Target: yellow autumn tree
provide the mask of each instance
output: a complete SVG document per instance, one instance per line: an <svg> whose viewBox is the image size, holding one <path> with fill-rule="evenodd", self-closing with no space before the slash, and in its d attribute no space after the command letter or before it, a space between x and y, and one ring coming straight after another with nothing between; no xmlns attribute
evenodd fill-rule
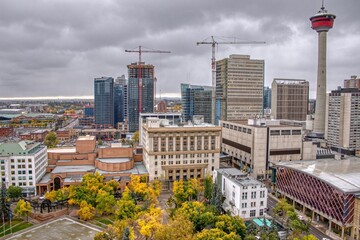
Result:
<svg viewBox="0 0 360 240"><path fill-rule="evenodd" d="M47 199L51 201L52 202L54 202L56 198L56 191L52 190L53 191L47 192L45 194L45 199Z"/></svg>
<svg viewBox="0 0 360 240"><path fill-rule="evenodd" d="M137 221L138 227L139 225L139 232L147 239L151 239L154 234L156 229L158 229L161 225L162 214L162 210L161 209L157 207L151 206L148 210L148 212L144 213Z"/></svg>
<svg viewBox="0 0 360 240"><path fill-rule="evenodd" d="M95 215L95 209L92 205L87 203L86 201L82 201L80 205L80 209L78 210L78 214L80 218L80 219L84 220L88 220L92 219Z"/></svg>
<svg viewBox="0 0 360 240"><path fill-rule="evenodd" d="M29 202L27 202L22 199L20 199L17 204L16 208L15 209L15 214L17 214L17 215L22 217L26 216L27 218L26 220L28 221L28 215L32 210L32 208Z"/></svg>

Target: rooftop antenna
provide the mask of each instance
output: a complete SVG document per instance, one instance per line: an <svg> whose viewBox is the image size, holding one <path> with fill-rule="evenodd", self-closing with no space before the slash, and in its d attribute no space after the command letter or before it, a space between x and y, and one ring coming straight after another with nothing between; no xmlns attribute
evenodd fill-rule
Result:
<svg viewBox="0 0 360 240"><path fill-rule="evenodd" d="M324 0L322 0L322 5L321 9L324 10L325 9L324 4Z"/></svg>

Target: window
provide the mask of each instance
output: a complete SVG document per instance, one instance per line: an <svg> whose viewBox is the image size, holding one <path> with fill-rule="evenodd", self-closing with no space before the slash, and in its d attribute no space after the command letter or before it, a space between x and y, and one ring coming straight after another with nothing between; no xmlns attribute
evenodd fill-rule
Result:
<svg viewBox="0 0 360 240"><path fill-rule="evenodd" d="M242 203L242 208L247 208L247 203Z"/></svg>
<svg viewBox="0 0 360 240"><path fill-rule="evenodd" d="M247 199L247 192L243 192L242 195L242 199L245 200Z"/></svg>
<svg viewBox="0 0 360 240"><path fill-rule="evenodd" d="M256 198L256 190L255 192L251 192L251 198L254 199Z"/></svg>
<svg viewBox="0 0 360 240"><path fill-rule="evenodd" d="M155 171L155 175L159 174L157 173L159 172Z"/></svg>
<svg viewBox="0 0 360 240"><path fill-rule="evenodd" d="M242 211L242 215L246 215L246 211Z"/></svg>
<svg viewBox="0 0 360 240"><path fill-rule="evenodd" d="M264 215L264 213L263 209L260 209L259 215L262 216Z"/></svg>
<svg viewBox="0 0 360 240"><path fill-rule="evenodd" d="M278 135L280 135L280 130L271 130L270 133L271 136Z"/></svg>
<svg viewBox="0 0 360 240"><path fill-rule="evenodd" d="M255 217L256 213L256 210L250 210L250 217Z"/></svg>
<svg viewBox="0 0 360 240"><path fill-rule="evenodd" d="M154 162L155 166L159 165L158 164L157 161Z"/></svg>
<svg viewBox="0 0 360 240"><path fill-rule="evenodd" d="M264 206L264 201L261 201L260 204L260 206Z"/></svg>
<svg viewBox="0 0 360 240"><path fill-rule="evenodd" d="M251 202L251 207L256 207L256 202Z"/></svg>

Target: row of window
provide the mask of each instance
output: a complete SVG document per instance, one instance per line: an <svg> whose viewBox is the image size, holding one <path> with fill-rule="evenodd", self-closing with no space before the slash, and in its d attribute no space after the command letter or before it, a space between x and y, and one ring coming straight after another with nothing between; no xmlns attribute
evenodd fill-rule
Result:
<svg viewBox="0 0 360 240"><path fill-rule="evenodd" d="M197 160L185 160L181 161L179 160L175 161L175 163L176 165L181 164L189 164L187 163L193 164L197 163L198 164L204 163L208 163L208 159L204 159L204 160L199 159ZM161 161L161 165L173 165L174 163L174 161ZM156 160L154 163L155 167L156 165L157 167L158 163ZM214 163L214 159L212 159L212 163Z"/></svg>
<svg viewBox="0 0 360 240"><path fill-rule="evenodd" d="M270 133L271 136L286 135L301 135L301 130L280 130L282 131L278 130L271 130Z"/></svg>
<svg viewBox="0 0 360 240"><path fill-rule="evenodd" d="M242 195L242 200L244 200L248 199L248 194L247 192L243 192ZM251 199L256 199L257 193L258 192L255 191L251 192ZM265 191L260 191L260 198L264 198L265 196Z"/></svg>
<svg viewBox="0 0 360 240"><path fill-rule="evenodd" d="M173 159L175 155L176 160L177 159L184 158L188 158L188 157L192 158L199 157L209 157L209 154L207 153L203 154L185 154L169 155L161 155L160 158L163 159ZM158 155L155 155L154 159L158 159ZM213 153L210 155L213 157L216 155Z"/></svg>
<svg viewBox="0 0 360 240"><path fill-rule="evenodd" d="M250 207L256 207L256 202L251 202L250 205ZM242 203L242 208L247 208L247 203L245 202ZM261 201L260 203L260 207L264 206L264 201Z"/></svg>
<svg viewBox="0 0 360 240"><path fill-rule="evenodd" d="M225 123L223 123L223 127L226 128L237 131L249 134L252 134L252 129L248 129L248 128L237 126Z"/></svg>

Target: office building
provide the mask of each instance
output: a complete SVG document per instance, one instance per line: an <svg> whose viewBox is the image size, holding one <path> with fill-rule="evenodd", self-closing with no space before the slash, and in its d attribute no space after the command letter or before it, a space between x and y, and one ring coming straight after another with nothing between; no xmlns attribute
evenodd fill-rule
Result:
<svg viewBox="0 0 360 240"><path fill-rule="evenodd" d="M117 78L117 80L114 84L114 123L116 127L119 122L124 122L125 118L126 120L125 114L126 108L127 110L126 104L127 100L126 99L127 97L126 92L127 94L126 87L127 89L126 78L124 82L122 78Z"/></svg>
<svg viewBox="0 0 360 240"><path fill-rule="evenodd" d="M317 147L310 141L303 140L302 127L281 124L280 120L250 119L247 121L221 121L222 131L222 140L221 151L231 156L233 164L242 170L250 173L250 175L259 179L267 178L269 173L268 170L272 163L288 161L312 159L316 159L316 151Z"/></svg>
<svg viewBox="0 0 360 240"><path fill-rule="evenodd" d="M95 124L101 127L101 128L106 127L114 127L114 79L110 77L102 77L100 78L95 78L94 83L94 91L95 113Z"/></svg>
<svg viewBox="0 0 360 240"><path fill-rule="evenodd" d="M329 146L335 148L342 149L355 150L360 155L360 89L354 88L344 88L346 89L334 90L329 94L328 111L327 131L326 138Z"/></svg>
<svg viewBox="0 0 360 240"><path fill-rule="evenodd" d="M94 105L85 105L84 108L84 116L87 117L94 117Z"/></svg>
<svg viewBox="0 0 360 240"><path fill-rule="evenodd" d="M345 79L344 82L344 88L355 88L360 89L360 78L356 78L358 77L354 75L349 79Z"/></svg>
<svg viewBox="0 0 360 240"><path fill-rule="evenodd" d="M203 115L205 123L211 123L212 97L212 87L208 86L202 86L186 84L181 83L181 99L183 119L184 122L191 121L194 115Z"/></svg>
<svg viewBox="0 0 360 240"><path fill-rule="evenodd" d="M264 60L258 60L250 59L250 56L246 55L230 55L230 57L216 62L216 95L220 112L217 112L217 119L232 121L234 120L249 119L263 114L263 98L264 76Z"/></svg>
<svg viewBox="0 0 360 240"><path fill-rule="evenodd" d="M223 208L225 211L229 211L232 216L239 216L244 219L259 218L263 218L266 211L267 205L267 189L265 185L261 182L251 177L247 176L247 174L235 168L223 168L214 171L214 175L213 177L214 181L221 190L221 192L225 199L223 204Z"/></svg>
<svg viewBox="0 0 360 240"><path fill-rule="evenodd" d="M305 121L307 116L308 110L309 86L309 82L305 80L289 79L274 79L272 83L272 106L271 115L277 119L285 119L292 120Z"/></svg>
<svg viewBox="0 0 360 240"><path fill-rule="evenodd" d="M142 123L140 136L143 148L143 158L144 164L149 174L150 181L155 179L171 181L175 180L195 178L202 179L208 175L212 176L212 171L219 168L220 139L221 127L208 124L191 124L182 126L170 125L168 120L156 118L147 118L146 123Z"/></svg>
<svg viewBox="0 0 360 240"><path fill-rule="evenodd" d="M8 142L0 144L0 150L1 182L6 184L7 187L11 186L18 186L22 188L22 194L26 196L32 196L37 194L36 185L44 175L48 164L47 153L47 147L39 143L31 141L20 141L18 142Z"/></svg>
<svg viewBox="0 0 360 240"><path fill-rule="evenodd" d="M265 86L264 89L264 93L263 106L264 110L267 109L271 109L271 101L272 95L271 97L272 92L271 88Z"/></svg>
<svg viewBox="0 0 360 240"><path fill-rule="evenodd" d="M282 162L276 164L276 176L275 193L287 199L301 211L310 217L312 221L317 221L319 225L325 226L328 235L337 234L338 239L360 239L360 178L360 158L352 158L339 160L331 159L322 159L311 161Z"/></svg>
<svg viewBox="0 0 360 240"><path fill-rule="evenodd" d="M139 65L138 63L133 63L127 66L129 79L128 80L128 112L129 132L134 132L139 130L139 117L140 113L153 113L154 109L154 65L144 64Z"/></svg>
<svg viewBox="0 0 360 240"><path fill-rule="evenodd" d="M316 105L314 127L314 133L321 135L325 135L326 103L326 93L327 89L326 74L326 51L327 37L327 33L333 26L334 21L336 17L335 15L330 13L322 6L321 10L316 14L310 18L311 24L312 22L311 28L318 32L318 69L317 78Z"/></svg>

